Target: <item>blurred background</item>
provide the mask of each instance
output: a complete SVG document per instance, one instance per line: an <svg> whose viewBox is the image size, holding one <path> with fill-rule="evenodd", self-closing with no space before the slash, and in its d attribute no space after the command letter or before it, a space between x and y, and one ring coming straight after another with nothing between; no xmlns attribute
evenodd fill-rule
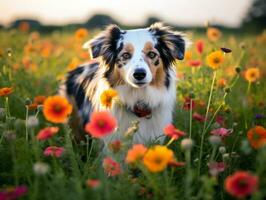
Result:
<svg viewBox="0 0 266 200"><path fill-rule="evenodd" d="M266 0L225 0L221 1L215 0L136 0L132 1L118 0L96 0L98 1L84 0L67 1L63 0L12 0L8 1L4 0L0 0L0 28L4 29L17 28L23 21L28 23L31 29L46 32L65 29L74 30L81 27L88 28L101 28L111 23L117 24L124 28L143 27L155 22L160 21L173 26L181 30L192 29L203 30L207 22L222 29L227 30L251 32L261 32L266 26Z"/></svg>

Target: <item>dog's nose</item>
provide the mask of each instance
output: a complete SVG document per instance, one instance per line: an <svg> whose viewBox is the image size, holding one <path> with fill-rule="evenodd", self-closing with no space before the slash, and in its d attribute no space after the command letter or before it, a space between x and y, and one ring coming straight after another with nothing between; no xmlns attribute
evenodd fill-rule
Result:
<svg viewBox="0 0 266 200"><path fill-rule="evenodd" d="M139 68L141 69L136 69L133 75L134 78L139 81L143 80L146 76L146 72L145 69L143 69Z"/></svg>

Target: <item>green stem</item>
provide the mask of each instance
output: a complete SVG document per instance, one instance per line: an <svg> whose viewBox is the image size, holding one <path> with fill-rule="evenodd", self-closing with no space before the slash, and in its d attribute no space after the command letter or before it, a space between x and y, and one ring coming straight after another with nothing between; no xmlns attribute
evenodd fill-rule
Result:
<svg viewBox="0 0 266 200"><path fill-rule="evenodd" d="M26 108L26 117L25 122L26 136L26 141L28 141L28 120L29 110L27 105Z"/></svg>
<svg viewBox="0 0 266 200"><path fill-rule="evenodd" d="M209 112L210 105L213 92L214 86L215 81L217 72L215 71L214 70L212 84L211 83L211 88L208 101L205 117L205 119L203 131L201 136L200 151L199 158L198 173L198 177L200 176L201 164L203 150L203 146L205 135L207 131L206 130L207 120Z"/></svg>
<svg viewBox="0 0 266 200"><path fill-rule="evenodd" d="M192 99L190 99L190 116L189 129L189 138L191 138L192 132Z"/></svg>
<svg viewBox="0 0 266 200"><path fill-rule="evenodd" d="M186 150L185 154L186 164L186 170L185 185L185 195L186 199L190 200L191 198L191 184L192 180L191 165L191 152L190 150Z"/></svg>

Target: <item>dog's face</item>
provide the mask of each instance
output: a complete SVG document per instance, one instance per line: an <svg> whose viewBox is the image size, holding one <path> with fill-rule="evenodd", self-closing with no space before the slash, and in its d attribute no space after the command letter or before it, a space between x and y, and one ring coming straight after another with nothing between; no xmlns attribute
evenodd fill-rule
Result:
<svg viewBox="0 0 266 200"><path fill-rule="evenodd" d="M168 69L174 61L176 59L182 60L184 56L185 46L185 41L182 34L172 31L169 27L165 27L157 23L146 29L137 29L124 31L114 25L109 26L108 28L93 39L85 44L84 46L90 49L93 58L101 56L105 64L108 68L107 70L110 75L114 71L116 75L126 83L136 88L143 87L151 84L160 85L164 84Z"/></svg>

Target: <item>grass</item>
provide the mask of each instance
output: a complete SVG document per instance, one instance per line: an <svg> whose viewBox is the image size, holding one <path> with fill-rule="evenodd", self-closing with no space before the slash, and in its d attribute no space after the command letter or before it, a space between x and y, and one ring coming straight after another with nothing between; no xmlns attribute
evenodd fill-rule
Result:
<svg viewBox="0 0 266 200"><path fill-rule="evenodd" d="M184 151L180 148L180 144L183 138L173 142L168 146L174 153L178 161L185 162L185 166L175 167L170 166L158 173L151 173L141 162L136 168L132 168L123 161L129 147L125 138L124 144L118 153L113 153L112 157L121 164L122 173L114 177L108 176L103 170L102 161L105 156L101 149L99 140L88 137L86 141L79 143L74 142L71 128L66 124L57 125L60 129L59 133L49 140L42 142L36 140L35 136L42 128L56 125L46 121L40 108L27 110L26 104L33 101L34 97L40 95L51 96L57 93L58 85L66 72L81 63L89 59L88 55L81 47L86 40L93 35L93 31L84 37L77 37L73 32L54 32L50 34L42 34L35 32L22 32L18 30L0 30L0 37L0 87L14 87L14 92L8 96L0 97L0 122L0 186L1 190L22 185L27 186L28 191L21 199L154 199L234 199L224 190L224 182L227 177L237 171L242 170L249 171L259 178L259 189L253 193L251 199L265 199L266 173L265 167L266 161L266 148L254 149L247 139L247 131L257 125L266 126L265 118L266 114L265 96L266 92L265 72L266 56L265 45L266 37L265 33L260 35L240 35L228 34L224 35L216 42L212 42L204 35L188 33L189 38L195 43L200 38L204 43L204 50L202 54L197 53L195 44L191 46L190 51L193 57L177 63L177 75L179 79L177 90L177 105L173 123L179 129L187 133L186 137L190 137L194 142L193 149ZM215 73L206 63L205 58L212 50L217 50L221 47L231 48L232 52L225 55L225 61ZM216 145L209 143L211 129L222 127L233 130L231 134ZM53 145L65 147L65 153L59 158L43 156L43 152L46 147ZM260 79L249 85L243 74L250 66L259 68L261 75ZM225 170L216 176L212 176L209 172L208 164L212 161L222 162L226 165ZM49 167L49 171L43 175L34 172L33 167L38 162L46 163ZM37 126L26 126L26 119L33 115L37 116L39 122ZM100 181L100 186L96 188L89 187L85 182L89 179L96 179ZM208 118L205 122L201 122L192 117L195 112ZM202 64L198 67L189 67L189 60L200 60ZM183 109L185 97L189 97L189 109ZM224 147L226 152L222 151L220 147ZM226 84L220 83L223 78ZM223 120L218 123L217 117ZM29 137L26 141L26 131ZM195 101L195 107L191 106ZM256 117L259 113L261 118Z"/></svg>

